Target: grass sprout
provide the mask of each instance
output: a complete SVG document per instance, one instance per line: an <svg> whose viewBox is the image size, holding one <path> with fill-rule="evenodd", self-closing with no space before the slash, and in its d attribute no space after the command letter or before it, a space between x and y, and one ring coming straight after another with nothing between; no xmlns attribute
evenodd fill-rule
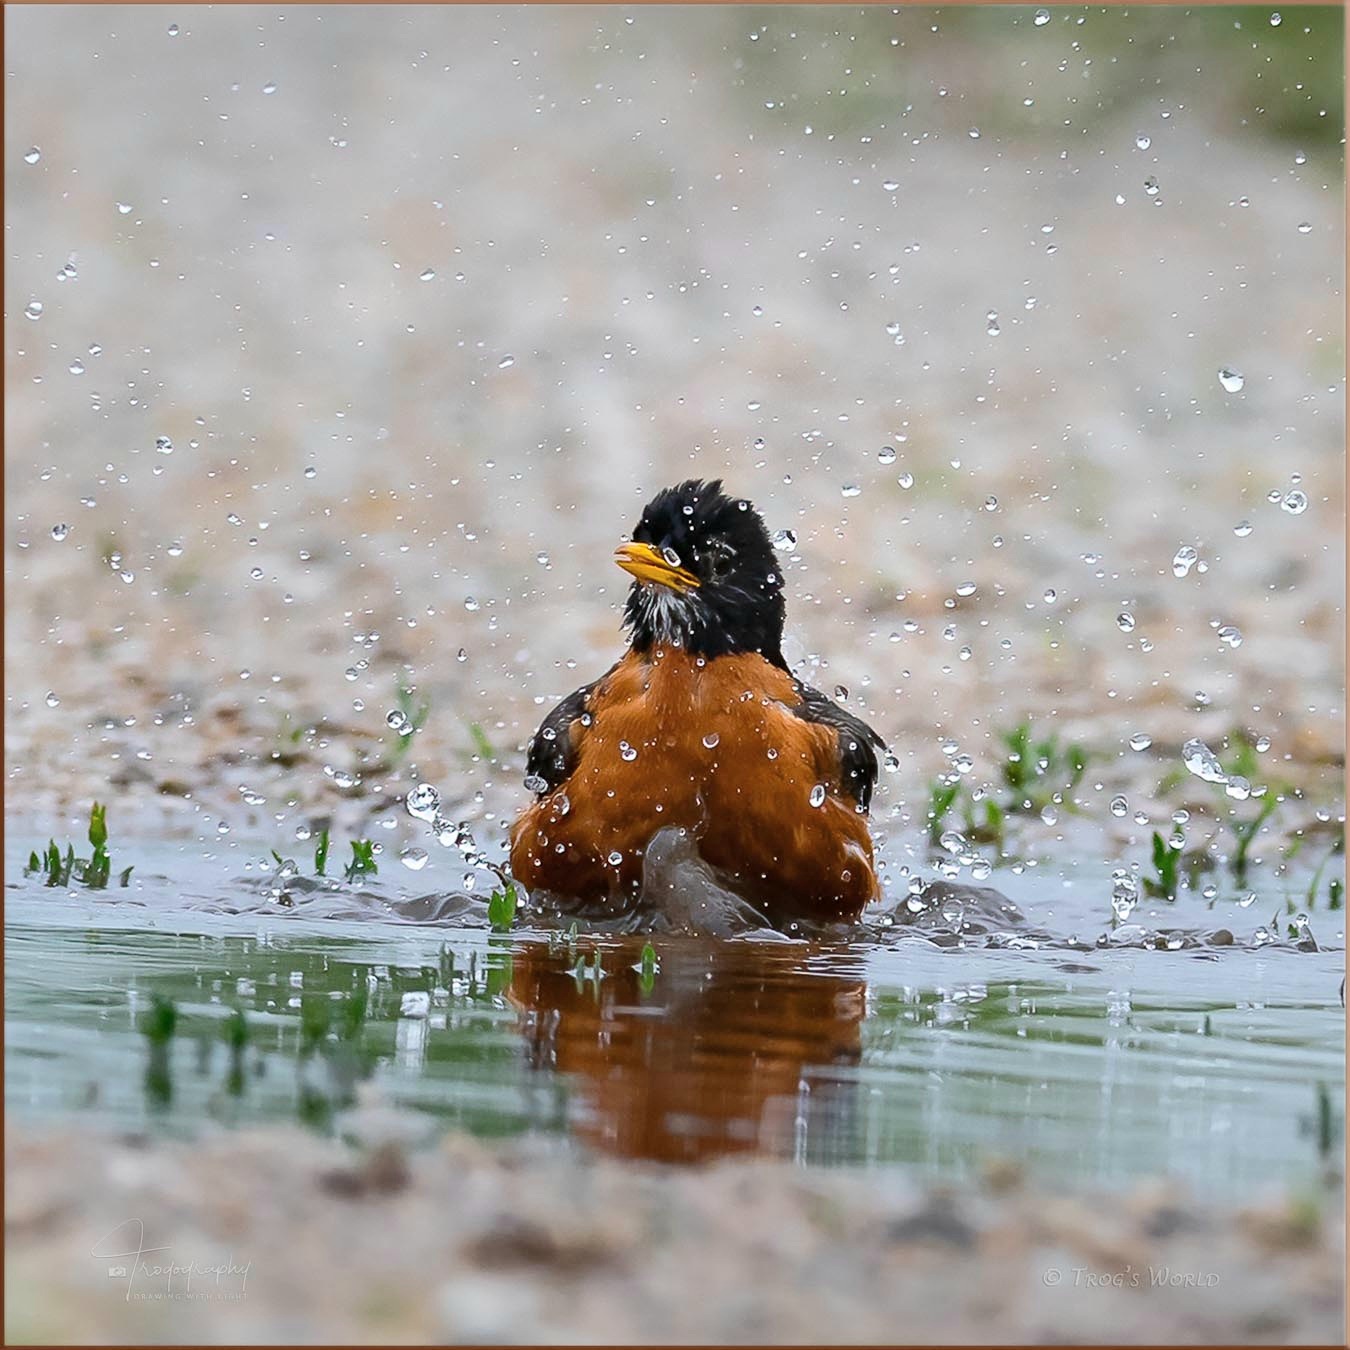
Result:
<svg viewBox="0 0 1350 1350"><path fill-rule="evenodd" d="M374 854L374 842L368 839L351 841L352 857L344 871L344 879L350 883L361 877L378 874L378 867Z"/></svg>
<svg viewBox="0 0 1350 1350"><path fill-rule="evenodd" d="M1176 900L1180 883L1182 849L1184 845L1184 836L1179 826L1168 840L1155 830L1152 835L1152 863L1154 875L1143 878L1143 888L1148 895L1170 901Z"/></svg>
<svg viewBox="0 0 1350 1350"><path fill-rule="evenodd" d="M108 842L109 837L106 820L106 804L92 803L87 837L92 849L90 858L76 858L73 845L69 844L63 854L54 840L50 840L47 849L40 854L36 851L31 851L24 875L42 874L47 887L65 887L76 881L92 889L107 889L112 873ZM128 887L133 867L129 866L119 873L119 886Z"/></svg>
<svg viewBox="0 0 1350 1350"><path fill-rule="evenodd" d="M501 889L494 889L489 899L488 912L489 921L494 931L501 932L509 930L514 922L518 904L518 894L514 883L508 883Z"/></svg>
<svg viewBox="0 0 1350 1350"><path fill-rule="evenodd" d="M1040 813L1046 806L1061 799L1068 800L1082 779L1089 760L1088 752L1076 743L1061 745L1057 734L1052 733L1034 741L1030 722L1024 721L1000 736L1007 751L1000 772L1004 783L1011 793L1006 809L1010 812Z"/></svg>

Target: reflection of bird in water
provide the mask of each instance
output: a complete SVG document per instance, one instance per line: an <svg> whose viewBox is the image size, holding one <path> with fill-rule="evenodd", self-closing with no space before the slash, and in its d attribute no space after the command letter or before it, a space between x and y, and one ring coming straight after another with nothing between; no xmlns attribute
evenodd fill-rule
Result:
<svg viewBox="0 0 1350 1350"><path fill-rule="evenodd" d="M532 944L513 951L510 1000L518 1009L530 1064L571 1077L570 1126L583 1141L610 1154L670 1162L695 1162L744 1151L817 1160L852 1155L852 1109L855 1087L850 1074L831 1074L831 1068L859 1063L866 987L862 978L810 973L797 946L743 942L663 941L659 970L646 993L637 968L640 946L630 940L602 950L603 979L576 978L575 958Z"/></svg>
<svg viewBox="0 0 1350 1350"><path fill-rule="evenodd" d="M511 836L511 872L529 889L588 902L635 896L641 890L647 845L663 829L685 830L728 887L774 919L854 920L878 891L867 819L881 740L862 720L790 675L781 651L785 611L782 574L762 519L749 502L726 496L717 482L690 481L656 495L615 560L635 578L624 610L631 648L606 674L564 699L548 716L529 745L526 783L539 797L516 821Z"/></svg>

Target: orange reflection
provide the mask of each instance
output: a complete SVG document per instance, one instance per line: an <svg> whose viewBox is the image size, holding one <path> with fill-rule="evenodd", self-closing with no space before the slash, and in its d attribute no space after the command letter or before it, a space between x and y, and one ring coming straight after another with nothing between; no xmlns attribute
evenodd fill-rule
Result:
<svg viewBox="0 0 1350 1350"><path fill-rule="evenodd" d="M831 1153L830 1136L851 1127L852 1076L828 1071L859 1062L866 987L862 978L816 973L805 967L811 950L801 946L668 938L654 939L660 967L646 992L638 969L643 939L624 939L600 949L603 975L597 984L589 971L595 948L551 953L542 945L515 949L509 997L522 1014L521 1027L532 1066L568 1075L574 1080L568 1119L575 1134L596 1148L622 1156L672 1162L697 1162L732 1153L757 1152L790 1157L802 1155L809 1132L814 1153ZM579 958L587 962L585 975L575 973Z"/></svg>

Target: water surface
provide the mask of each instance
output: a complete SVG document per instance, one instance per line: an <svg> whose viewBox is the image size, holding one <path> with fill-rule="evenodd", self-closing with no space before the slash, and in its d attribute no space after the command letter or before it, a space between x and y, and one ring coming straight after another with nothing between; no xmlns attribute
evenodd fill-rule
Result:
<svg viewBox="0 0 1350 1350"><path fill-rule="evenodd" d="M230 1125L292 1119L354 1137L391 1122L412 1142L453 1126L482 1136L529 1135L544 1145L680 1163L752 1152L812 1164L901 1164L933 1179L968 1176L998 1158L1059 1181L1111 1184L1163 1172L1202 1190L1312 1181L1337 1142L1344 1106L1343 955L1324 926L1317 951L1261 929L1256 912L1181 905L1137 913L1142 945L1110 946L1110 925L1036 876L998 873L1026 918L970 890L961 913L946 904L847 936L796 940L765 933L726 938L535 929L490 933L481 899L420 894L402 877L315 895L287 910L265 903L259 882L163 848L161 866L124 891L64 893L28 880L10 882L7 904L6 1106L19 1117L185 1136ZM157 1047L144 1029L156 998L177 1010L175 1033ZM230 1044L237 1009L243 1011L243 1043Z"/></svg>

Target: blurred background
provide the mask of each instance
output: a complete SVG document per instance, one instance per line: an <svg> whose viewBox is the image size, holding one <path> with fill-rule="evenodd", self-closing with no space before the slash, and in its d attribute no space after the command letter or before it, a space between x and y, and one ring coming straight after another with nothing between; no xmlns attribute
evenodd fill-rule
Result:
<svg viewBox="0 0 1350 1350"><path fill-rule="evenodd" d="M11 816L84 822L89 794L113 794L122 829L254 839L320 815L406 827L397 796L426 778L492 841L521 799L522 746L549 706L615 658L624 580L609 555L655 489L689 475L721 476L780 532L789 593L789 660L879 726L899 760L877 803L878 832L921 832L929 776L967 755L972 783L993 771L999 730L1028 716L1093 746L1118 780L1157 778L1185 738L1248 728L1310 793L1338 797L1343 741L1343 34L1334 8L779 8L6 6L6 768ZM385 720L401 709L422 727L406 746Z"/></svg>

